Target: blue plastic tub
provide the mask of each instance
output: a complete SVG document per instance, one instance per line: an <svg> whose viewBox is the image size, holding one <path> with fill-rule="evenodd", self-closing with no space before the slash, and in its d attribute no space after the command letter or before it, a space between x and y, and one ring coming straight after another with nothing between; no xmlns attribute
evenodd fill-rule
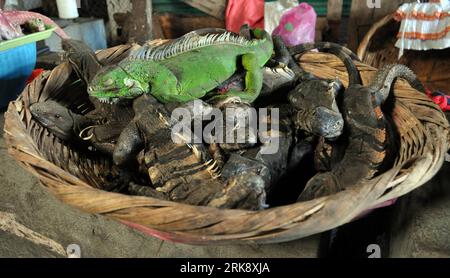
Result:
<svg viewBox="0 0 450 278"><path fill-rule="evenodd" d="M35 67L36 61L36 43L34 42L3 51L0 51L0 109L4 109L10 101L16 99L18 95L22 92L26 84L26 81Z"/></svg>

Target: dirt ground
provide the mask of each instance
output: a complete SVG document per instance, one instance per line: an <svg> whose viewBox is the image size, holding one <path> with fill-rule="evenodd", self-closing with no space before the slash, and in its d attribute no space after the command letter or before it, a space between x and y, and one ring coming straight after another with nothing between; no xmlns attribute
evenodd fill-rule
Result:
<svg viewBox="0 0 450 278"><path fill-rule="evenodd" d="M97 215L89 215L59 202L40 185L35 178L18 165L7 153L2 128L0 142L0 257L66 257L65 249L72 243L80 246L82 257L241 257L245 258L258 257L317 257L319 248L320 235L282 244L263 245L194 246L167 242L147 236L124 225ZM450 257L450 185L448 175L450 164L446 163L441 171L431 182L398 201L390 216L392 224L386 232L391 237L390 256L399 257ZM351 243L355 236L364 237L357 229L351 228L359 224L351 223L348 229L342 229ZM368 218L367 227L378 225L377 220ZM3 127L3 113L0 117L0 126Z"/></svg>

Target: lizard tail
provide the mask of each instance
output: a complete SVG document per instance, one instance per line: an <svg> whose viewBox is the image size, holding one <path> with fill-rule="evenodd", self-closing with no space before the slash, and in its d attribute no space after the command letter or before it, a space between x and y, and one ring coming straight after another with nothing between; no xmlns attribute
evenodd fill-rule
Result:
<svg viewBox="0 0 450 278"><path fill-rule="evenodd" d="M297 52L298 54L314 49L320 49L318 50L325 49L339 49L341 53L342 52L348 55L351 59L356 61L360 61L359 57L352 51L346 47L336 43L330 42L316 42L312 43L305 43L290 47L291 51L291 53L293 52Z"/></svg>
<svg viewBox="0 0 450 278"><path fill-rule="evenodd" d="M353 62L353 60L359 61L359 58L352 51L345 47L335 43L327 42L320 42L316 43L306 43L291 47L289 49L291 55L301 55L310 50L317 49L331 53L338 57L344 64L348 73L349 79L349 85L361 84L361 78L359 72L357 68Z"/></svg>
<svg viewBox="0 0 450 278"><path fill-rule="evenodd" d="M382 103L388 98L392 85L395 81L399 77L404 79L415 89L421 92L426 93L423 84L417 78L413 71L404 65L396 64L389 64L391 65L386 65L376 72L377 73L375 77L369 86L370 89L376 93L375 97L378 104Z"/></svg>

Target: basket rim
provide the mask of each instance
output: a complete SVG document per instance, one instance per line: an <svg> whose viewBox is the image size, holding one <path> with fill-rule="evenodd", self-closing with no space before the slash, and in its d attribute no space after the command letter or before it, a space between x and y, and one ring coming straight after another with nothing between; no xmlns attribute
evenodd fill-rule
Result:
<svg viewBox="0 0 450 278"><path fill-rule="evenodd" d="M394 21L394 13L385 16L378 21L374 23L366 34L361 42L358 47L357 52L357 56L362 62L369 48L373 38L379 29L386 25L387 25Z"/></svg>
<svg viewBox="0 0 450 278"><path fill-rule="evenodd" d="M94 188L50 162L42 164L45 158L41 157L37 146L24 146L16 144L19 137L31 136L24 122L32 119L20 117L29 109L25 103L29 98L29 90L39 82L47 81L53 71L48 71L28 85L16 101L11 103L5 115L5 136L10 154L39 179L41 184L60 200L89 213L101 214L114 219L150 235L167 240L192 244L229 243L272 243L294 240L331 229L351 221L361 213L385 201L402 195L421 185L430 179L440 169L435 165L442 165L444 157L435 153L428 152L412 163L409 168L425 167L427 171L421 171L422 176L401 174L402 167L394 168L358 187L332 195L309 201L271 208L260 211L249 211L234 209L219 209L211 207L196 206L139 196L133 196L105 191ZM154 224L151 219L138 223L135 216L144 213L153 217L160 217L158 213L166 213L177 216L177 219L162 219L159 226ZM110 203L133 204L128 209L134 211L122 210L116 206L109 210L104 207L100 209L91 205L92 201ZM388 187L398 187L397 195L385 192ZM76 196L89 196L90 200L78 200L76 204L72 198ZM243 226L250 226L245 233L238 229ZM448 149L448 143L446 140L444 145L442 148ZM340 217L335 217L336 211L340 211ZM223 227L230 223L235 224L230 227ZM320 53L304 55L325 55ZM176 226L176 223L186 223L183 225ZM430 100L430 108L434 105ZM15 128L15 124L22 125Z"/></svg>

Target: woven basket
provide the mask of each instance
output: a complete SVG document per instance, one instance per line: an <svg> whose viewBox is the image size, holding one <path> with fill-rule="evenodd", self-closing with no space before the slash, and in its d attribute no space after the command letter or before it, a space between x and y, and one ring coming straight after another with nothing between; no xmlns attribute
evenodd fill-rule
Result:
<svg viewBox="0 0 450 278"><path fill-rule="evenodd" d="M365 36L358 48L357 53L359 58L365 63L374 67L379 68L386 64L398 63L406 65L414 71L427 88L434 90L438 90L450 94L448 84L450 84L450 49L421 51L409 50L404 50L404 55L398 60L399 49L395 47L396 37L400 27L400 23L395 21L392 15L388 15L374 24Z"/></svg>
<svg viewBox="0 0 450 278"><path fill-rule="evenodd" d="M289 241L325 231L349 222L362 213L384 202L405 194L428 181L441 168L448 145L448 123L440 109L425 96L411 88L406 82L398 81L395 86L395 108L391 116L398 128L400 145L399 154L392 169L365 183L337 194L308 201L259 211L223 210L210 207L193 206L146 197L132 196L103 191L97 188L101 182L97 174L109 170L110 162L106 160L98 164L92 158L86 157L67 147L32 119L29 109L29 104L50 99L54 99L65 102L70 108L82 113L88 109L87 93L75 93L67 86L74 78L68 65L63 63L52 71L45 72L25 88L21 96L9 105L6 115L5 132L9 153L29 171L39 179L41 184L60 200L88 213L99 214L122 222L143 232L166 240L194 244L243 243L269 243ZM301 58L301 67L323 78L339 77L346 82L347 76L343 64L333 56L320 53L308 53ZM130 46L121 46L99 52L98 56L100 60L114 62L126 55ZM365 83L369 82L376 69L358 62L359 69Z"/></svg>

